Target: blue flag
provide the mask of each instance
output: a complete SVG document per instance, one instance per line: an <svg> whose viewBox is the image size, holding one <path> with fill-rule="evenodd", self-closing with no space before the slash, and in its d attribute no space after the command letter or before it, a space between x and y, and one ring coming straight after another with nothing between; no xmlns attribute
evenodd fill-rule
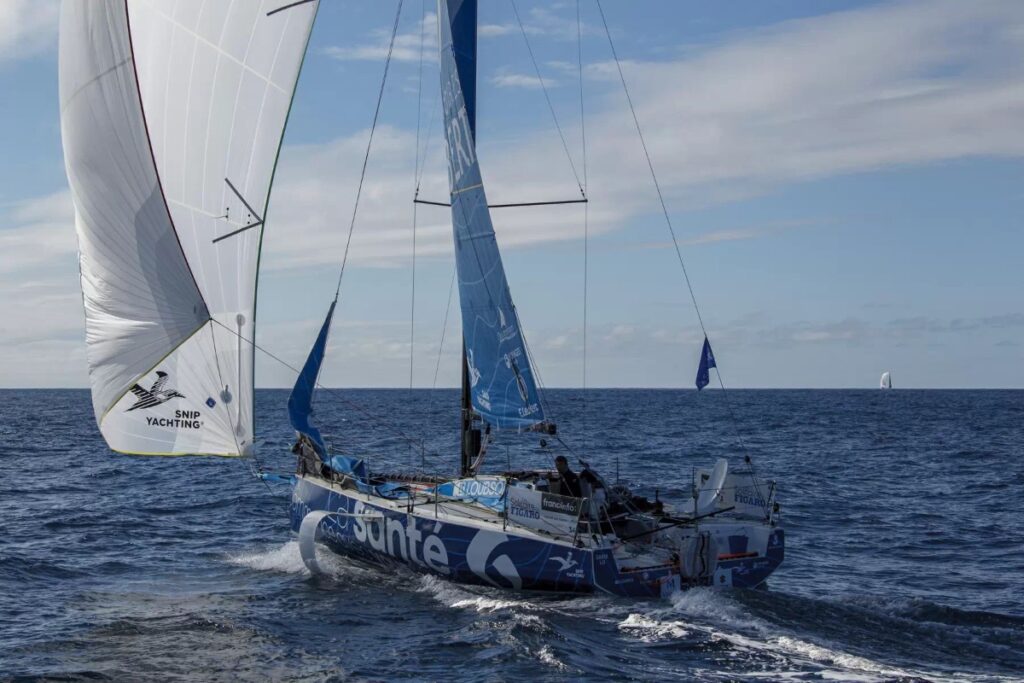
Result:
<svg viewBox="0 0 1024 683"><path fill-rule="evenodd" d="M699 391L709 384L710 378L709 369L717 367L707 336L705 337L699 365L696 378L696 386Z"/></svg>

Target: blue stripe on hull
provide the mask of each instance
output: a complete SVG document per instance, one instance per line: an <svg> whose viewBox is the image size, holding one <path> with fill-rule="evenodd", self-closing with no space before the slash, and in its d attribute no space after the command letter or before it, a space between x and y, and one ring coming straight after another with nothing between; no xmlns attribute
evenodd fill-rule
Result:
<svg viewBox="0 0 1024 683"><path fill-rule="evenodd" d="M675 568L667 567L621 572L610 548L589 550L507 533L497 523L492 530L434 519L431 505L422 505L412 514L390 510L367 503L359 498L303 478L298 478L294 486L290 510L291 528L297 533L306 514L316 511L341 512L343 516L329 517L322 522L320 540L334 551L385 566L401 564L420 572L436 574L460 583L497 586L502 588L577 593L603 592L630 597L662 597L686 587ZM782 529L777 529L772 533L767 556L720 562L715 582L738 587L754 587L763 582L782 560L783 546Z"/></svg>
<svg viewBox="0 0 1024 683"><path fill-rule="evenodd" d="M291 508L291 527L296 532L306 514L318 510L347 513L351 515L381 514L384 519L379 521L357 517L333 517L325 519L321 528L321 541L336 551L384 564L403 563L418 571L440 575L461 583L491 585L505 588L585 593L593 591L593 567L590 551L553 543L505 534L499 524L492 529L467 526L433 518L430 506L424 506L411 515L368 505L343 493L300 479L294 487Z"/></svg>

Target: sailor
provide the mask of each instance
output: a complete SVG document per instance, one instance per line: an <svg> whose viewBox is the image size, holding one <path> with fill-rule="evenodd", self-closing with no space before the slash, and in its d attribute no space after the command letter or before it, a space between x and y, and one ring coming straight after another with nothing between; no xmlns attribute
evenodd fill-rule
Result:
<svg viewBox="0 0 1024 683"><path fill-rule="evenodd" d="M303 434L299 434L299 438L292 448L292 453L299 456L299 470L301 474L317 471L321 463L315 448L307 435Z"/></svg>
<svg viewBox="0 0 1024 683"><path fill-rule="evenodd" d="M564 456L560 455L555 458L555 465L560 477L560 482L559 493L562 495L572 496L577 498L581 497L579 478L569 467L567 460Z"/></svg>

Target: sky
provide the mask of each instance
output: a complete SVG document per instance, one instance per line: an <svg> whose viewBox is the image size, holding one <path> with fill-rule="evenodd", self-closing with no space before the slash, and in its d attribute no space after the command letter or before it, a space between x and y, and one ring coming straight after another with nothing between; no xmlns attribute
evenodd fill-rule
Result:
<svg viewBox="0 0 1024 683"><path fill-rule="evenodd" d="M880 372L890 369L896 387L1022 388L1024 377L1024 4L1016 0L868 2L604 0L605 13L721 375L729 387L877 388ZM484 1L480 8L478 149L491 203L578 198L586 140L587 240L581 205L495 210L494 221L514 300L545 386L555 387L692 387L703 337L594 1L581 0L578 44L576 2ZM420 206L416 213L416 254L413 260L413 203L417 148L422 158L421 199L446 200L447 176L440 124L433 2L405 1L322 383L334 387L409 387L416 387L456 386L460 335L457 299L448 303L453 269L450 214L442 208ZM397 2L323 0L298 88L267 217L259 292L258 343L293 365L300 365L332 299ZM1 0L0 5L0 344L0 387L83 387L89 384L73 217L61 151L56 59L58 4L49 0ZM293 371L258 353L257 386L290 386ZM532 49L555 115L554 120L527 46Z"/></svg>

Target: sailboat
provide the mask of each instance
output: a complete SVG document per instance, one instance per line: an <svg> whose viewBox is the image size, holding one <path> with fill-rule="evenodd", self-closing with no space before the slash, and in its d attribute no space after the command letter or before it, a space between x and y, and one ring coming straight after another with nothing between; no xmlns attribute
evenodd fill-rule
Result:
<svg viewBox="0 0 1024 683"><path fill-rule="evenodd" d="M203 4L200 12L139 0L99 0L63 3L60 54L62 130L67 171L76 209L92 400L100 432L112 450L131 454L253 456L255 431L253 410L256 289L260 249L278 151L318 5L316 0ZM332 302L287 403L288 414L298 438L296 471L291 477L290 523L308 568L318 572L318 547L385 566L399 565L459 582L511 589L653 597L699 585L754 587L763 584L784 558L784 539L773 482L758 479L748 458L735 470L723 459L694 474L691 495L674 503L646 497L603 476L578 456L578 476L563 457L553 469L482 472L493 429L539 440L559 435L546 410L498 248L476 151L477 0L438 0L441 98L449 167L450 201L463 336L460 452L457 473L374 472L367 453L333 452L313 420L313 401L339 295Z"/></svg>
<svg viewBox="0 0 1024 683"><path fill-rule="evenodd" d="M888 370L882 373L880 380L880 389L893 389L891 374Z"/></svg>

